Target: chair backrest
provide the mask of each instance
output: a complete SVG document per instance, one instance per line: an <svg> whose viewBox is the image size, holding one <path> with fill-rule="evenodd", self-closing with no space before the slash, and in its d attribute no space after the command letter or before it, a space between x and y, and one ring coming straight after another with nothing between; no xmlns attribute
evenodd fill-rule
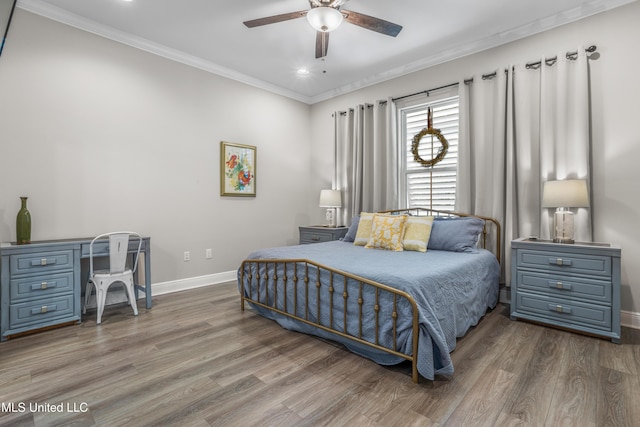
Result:
<svg viewBox="0 0 640 427"><path fill-rule="evenodd" d="M129 234L125 233L119 233L109 235L109 255L110 265L109 263L110 273L121 273L124 271L126 264L126 258L128 251Z"/></svg>
<svg viewBox="0 0 640 427"><path fill-rule="evenodd" d="M139 255L141 248L142 239L138 233L134 232L122 231L124 232L114 232L101 234L93 239L90 244L90 274L93 275L93 247L95 242L106 237L109 237L109 270L111 274L121 273L125 271L130 237L138 238L138 246L133 260L132 271L135 272Z"/></svg>

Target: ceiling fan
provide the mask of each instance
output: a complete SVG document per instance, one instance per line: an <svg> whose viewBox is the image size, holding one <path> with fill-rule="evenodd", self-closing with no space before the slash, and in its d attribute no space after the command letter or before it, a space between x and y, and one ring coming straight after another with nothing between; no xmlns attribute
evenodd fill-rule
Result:
<svg viewBox="0 0 640 427"><path fill-rule="evenodd" d="M349 0L308 0L312 9L276 15L247 21L243 24L250 28L276 23L299 18L306 17L309 23L317 32L316 39L315 54L316 58L321 58L327 55L329 36L329 32L337 28L343 20L366 29L374 31L389 36L396 37L402 29L400 25L384 20L352 11L344 10L341 7Z"/></svg>

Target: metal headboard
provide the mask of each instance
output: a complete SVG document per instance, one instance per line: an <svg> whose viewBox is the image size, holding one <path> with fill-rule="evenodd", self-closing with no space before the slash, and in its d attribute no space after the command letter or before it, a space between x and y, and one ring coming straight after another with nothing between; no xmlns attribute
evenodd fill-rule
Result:
<svg viewBox="0 0 640 427"><path fill-rule="evenodd" d="M500 264L501 262L501 227L499 222L494 218L479 215L432 209L428 208L416 207L417 208L398 209L378 212L380 213L407 214L417 216L430 216L453 217L474 217L484 220L481 242L483 248L487 249L487 236L489 236L491 241L495 243L493 252Z"/></svg>

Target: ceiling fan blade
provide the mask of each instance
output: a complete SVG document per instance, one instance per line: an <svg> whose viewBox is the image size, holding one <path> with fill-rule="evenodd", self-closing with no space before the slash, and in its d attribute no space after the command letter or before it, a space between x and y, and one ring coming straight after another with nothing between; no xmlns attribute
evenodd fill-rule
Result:
<svg viewBox="0 0 640 427"><path fill-rule="evenodd" d="M359 13L342 9L341 12L343 13L344 19L352 24L389 36L396 37L403 27L397 24L384 20Z"/></svg>
<svg viewBox="0 0 640 427"><path fill-rule="evenodd" d="M315 48L316 53L315 55L316 59L324 57L327 55L329 39L329 32L324 32L318 31L316 37L316 50Z"/></svg>
<svg viewBox="0 0 640 427"><path fill-rule="evenodd" d="M251 28L285 21L299 18L305 16L308 10L304 10L302 11L294 12L277 15L272 16L263 18L256 19L243 22L246 27Z"/></svg>

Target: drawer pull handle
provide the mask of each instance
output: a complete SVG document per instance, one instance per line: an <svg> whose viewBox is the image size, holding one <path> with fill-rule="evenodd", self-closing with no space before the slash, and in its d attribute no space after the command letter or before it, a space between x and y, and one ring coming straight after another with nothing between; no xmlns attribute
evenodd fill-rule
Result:
<svg viewBox="0 0 640 427"><path fill-rule="evenodd" d="M57 262L55 258L53 259L41 258L43 259L37 260L33 260L31 263L32 266L45 266L55 264Z"/></svg>
<svg viewBox="0 0 640 427"><path fill-rule="evenodd" d="M549 281L548 284L550 288L554 288L560 290L569 290L573 289L571 284L564 283L561 281Z"/></svg>
<svg viewBox="0 0 640 427"><path fill-rule="evenodd" d="M563 306L559 304L549 304L548 308L551 312L552 311L559 313L567 314L571 314L572 311L570 307Z"/></svg>
<svg viewBox="0 0 640 427"><path fill-rule="evenodd" d="M556 258L550 258L549 260L549 264L560 266L570 266L572 265L572 261L570 259Z"/></svg>
<svg viewBox="0 0 640 427"><path fill-rule="evenodd" d="M43 314L49 313L57 310L57 305L53 304L55 305L43 306L39 307L41 308L34 308L30 311L32 315Z"/></svg>
<svg viewBox="0 0 640 427"><path fill-rule="evenodd" d="M57 287L57 282L53 281L54 282L48 282L44 281L41 283L36 283L32 284L31 289L32 291L43 290L51 289Z"/></svg>

